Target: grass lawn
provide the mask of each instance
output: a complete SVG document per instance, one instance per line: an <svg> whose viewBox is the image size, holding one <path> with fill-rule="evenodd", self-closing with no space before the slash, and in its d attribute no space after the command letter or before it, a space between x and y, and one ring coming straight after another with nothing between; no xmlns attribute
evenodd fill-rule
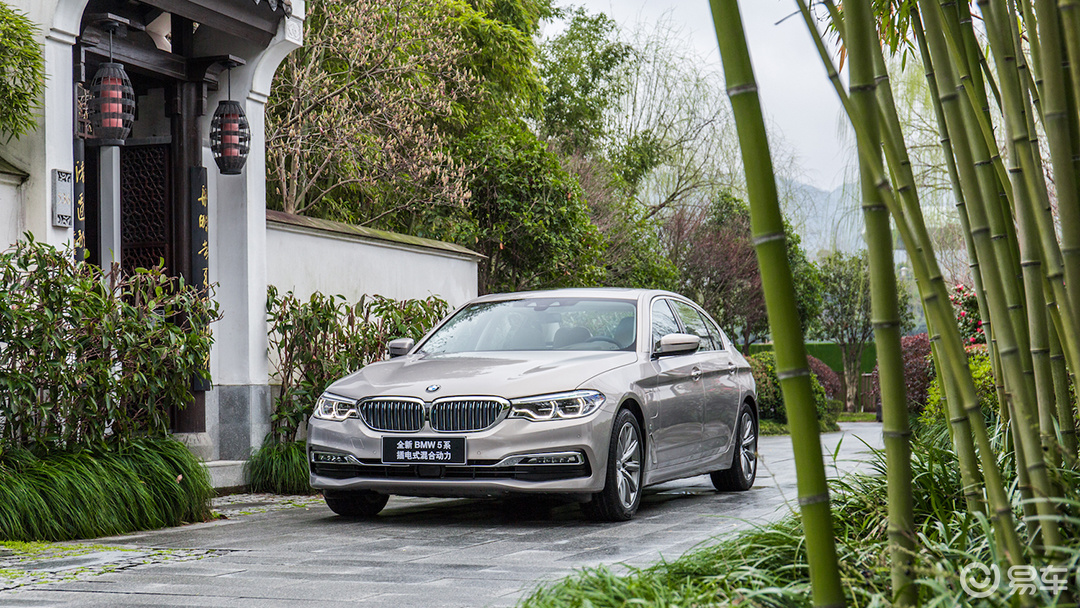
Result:
<svg viewBox="0 0 1080 608"><path fill-rule="evenodd" d="M841 412L838 417L838 422L876 422L876 412Z"/></svg>

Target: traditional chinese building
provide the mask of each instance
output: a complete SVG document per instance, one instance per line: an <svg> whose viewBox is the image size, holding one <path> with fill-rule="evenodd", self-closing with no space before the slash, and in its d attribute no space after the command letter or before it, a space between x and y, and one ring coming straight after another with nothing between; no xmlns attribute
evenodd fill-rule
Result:
<svg viewBox="0 0 1080 608"><path fill-rule="evenodd" d="M266 211L265 199L265 107L275 71L288 53L302 45L304 0L2 0L39 24L45 62L46 90L38 128L19 139L0 143L0 251L26 233L57 247L73 246L76 258L105 267L116 262L125 272L163 262L167 272L196 285L213 284L223 318L213 325L215 341L209 362L213 385L193 386L194 403L172 417L174 434L206 461L218 487L242 485L241 464L267 435L271 410L265 302L268 283L305 297L312 292L340 293L353 300L366 293L402 299L440 295L455 306L476 295L477 254L456 245Z"/></svg>
<svg viewBox="0 0 1080 608"><path fill-rule="evenodd" d="M217 337L211 362L213 390L195 390L195 403L174 417L174 430L197 454L209 460L243 460L267 432L269 406L265 325L266 254L264 110L274 73L285 56L302 44L304 0L4 0L40 25L47 78L39 128L19 139L0 144L0 250L28 231L38 240L60 247L71 245L92 264L119 263L125 270L153 266L163 259L167 272L196 284L215 283L224 318L215 328Z"/></svg>

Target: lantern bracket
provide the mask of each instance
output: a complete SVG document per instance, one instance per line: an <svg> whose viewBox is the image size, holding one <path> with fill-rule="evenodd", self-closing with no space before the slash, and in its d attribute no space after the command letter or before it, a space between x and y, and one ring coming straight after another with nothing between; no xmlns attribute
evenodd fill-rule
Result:
<svg viewBox="0 0 1080 608"><path fill-rule="evenodd" d="M115 36L121 38L126 37L128 29L133 29L137 31L145 31L145 26L137 22L134 22L127 18L111 13L95 13L84 16L84 23L92 24L105 33L111 33Z"/></svg>
<svg viewBox="0 0 1080 608"><path fill-rule="evenodd" d="M232 55L218 55L192 58L188 60L188 80L199 84L198 91L196 113L201 116L206 114L208 93L212 84L214 90L220 88L220 82L219 75L225 70L245 65L245 59Z"/></svg>

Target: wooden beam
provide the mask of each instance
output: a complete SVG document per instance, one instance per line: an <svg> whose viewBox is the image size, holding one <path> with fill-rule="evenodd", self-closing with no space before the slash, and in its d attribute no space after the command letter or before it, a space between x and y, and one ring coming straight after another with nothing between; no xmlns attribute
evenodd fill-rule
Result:
<svg viewBox="0 0 1080 608"><path fill-rule="evenodd" d="M145 4L234 36L250 40L263 47L267 46L277 32L281 15L261 8L250 0L140 0Z"/></svg>
<svg viewBox="0 0 1080 608"><path fill-rule="evenodd" d="M231 61L238 65L243 65L243 60L237 57L226 55L188 59L177 53L170 53L156 48L134 43L127 39L113 38L113 58L134 73L141 73L152 77L186 81L201 82L211 90L217 90L223 68L218 63ZM86 54L106 61L109 56L108 34L94 27L87 27L80 39L79 47Z"/></svg>

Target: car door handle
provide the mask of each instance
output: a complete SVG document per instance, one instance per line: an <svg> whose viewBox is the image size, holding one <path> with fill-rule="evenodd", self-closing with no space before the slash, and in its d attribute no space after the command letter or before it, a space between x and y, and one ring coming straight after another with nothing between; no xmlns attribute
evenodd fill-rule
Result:
<svg viewBox="0 0 1080 608"><path fill-rule="evenodd" d="M696 382L701 379L702 373L700 368L694 367L691 372L691 376L692 380Z"/></svg>
<svg viewBox="0 0 1080 608"><path fill-rule="evenodd" d="M737 368L737 366L733 363L727 367L727 372L728 374L732 374L736 372Z"/></svg>

